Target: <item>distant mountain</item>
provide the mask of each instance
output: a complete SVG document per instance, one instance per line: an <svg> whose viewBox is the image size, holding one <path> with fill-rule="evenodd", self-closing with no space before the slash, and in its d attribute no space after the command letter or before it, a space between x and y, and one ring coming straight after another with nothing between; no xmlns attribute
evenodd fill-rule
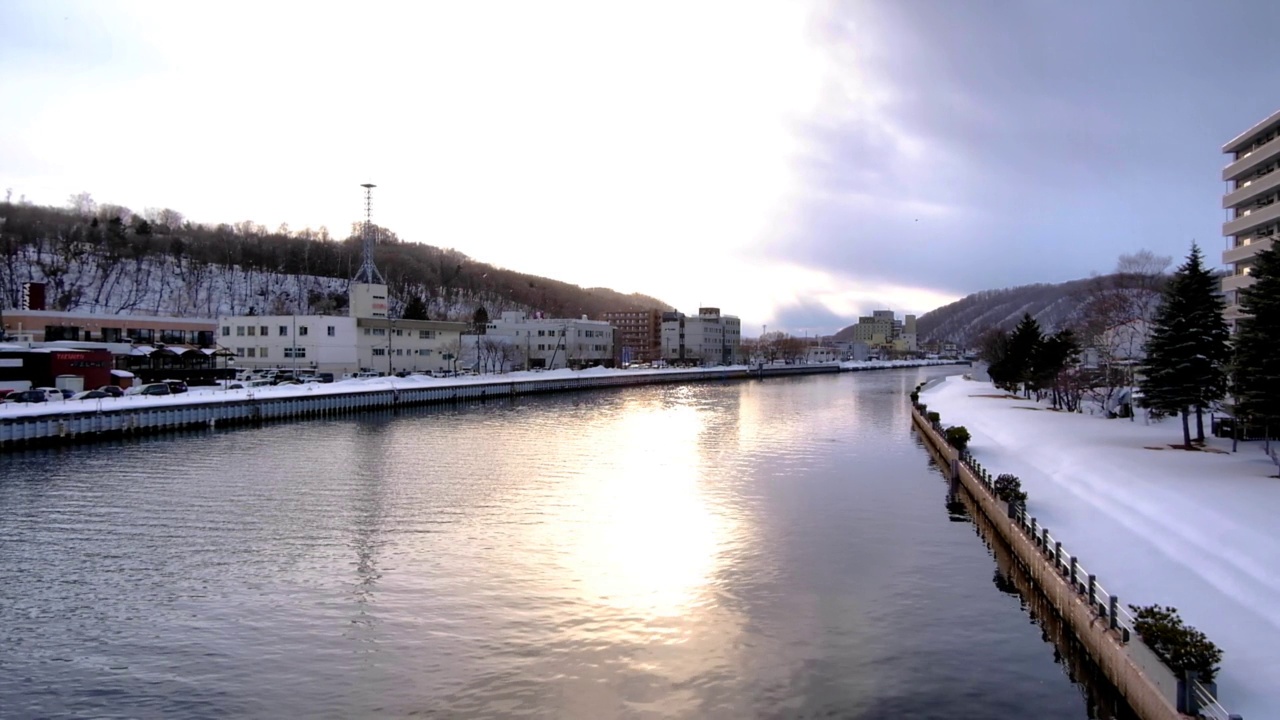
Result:
<svg viewBox="0 0 1280 720"><path fill-rule="evenodd" d="M917 336L921 342L932 340L951 341L965 348L973 347L981 334L992 327L1011 330L1025 313L1030 313L1047 333L1077 322L1090 290L1100 279L1090 278L1055 284L1036 284L1005 289L981 291L921 315L917 320ZM847 326L834 336L835 340L852 340L853 326Z"/></svg>
<svg viewBox="0 0 1280 720"><path fill-rule="evenodd" d="M1034 284L1005 289L981 291L926 313L917 319L917 335L920 341L938 340L955 342L962 348L972 348L981 334L991 328L1013 329L1024 314L1030 314L1047 333L1072 325L1079 320L1081 309L1097 279L1081 279L1055 284Z"/></svg>
<svg viewBox="0 0 1280 720"><path fill-rule="evenodd" d="M114 205L79 211L14 203L0 203L0 308L16 307L23 282L46 282L49 309L90 312L212 317L222 314L346 313L348 283L360 264L361 243L355 234L342 241L331 237L326 229L293 231L284 226L273 232L253 223L198 225L183 221L181 214L171 210L148 211L146 218ZM588 288L481 263L457 251L398 239L392 231L379 228L375 259L389 286L393 315L412 303L432 320L470 320L480 306L493 318L504 310L541 311L552 317L598 316L608 310L670 309L667 303L646 295L621 293L605 288Z"/></svg>

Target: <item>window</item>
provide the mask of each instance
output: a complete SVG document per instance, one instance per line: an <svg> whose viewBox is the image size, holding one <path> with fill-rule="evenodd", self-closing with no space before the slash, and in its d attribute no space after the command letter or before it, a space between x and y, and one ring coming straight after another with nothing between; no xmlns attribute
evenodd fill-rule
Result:
<svg viewBox="0 0 1280 720"><path fill-rule="evenodd" d="M373 348L372 355L376 357L380 357L385 356L386 352L386 348Z"/></svg>
<svg viewBox="0 0 1280 720"><path fill-rule="evenodd" d="M282 337L288 336L288 326L284 325L280 325L278 335Z"/></svg>
<svg viewBox="0 0 1280 720"><path fill-rule="evenodd" d="M426 330L419 330L419 339L435 339L436 331Z"/></svg>
<svg viewBox="0 0 1280 720"><path fill-rule="evenodd" d="M306 336L309 334L309 330L308 326L304 325L298 328L298 336Z"/></svg>
<svg viewBox="0 0 1280 720"><path fill-rule="evenodd" d="M330 324L327 328L327 335L330 337L334 337L336 334L336 327Z"/></svg>
<svg viewBox="0 0 1280 720"><path fill-rule="evenodd" d="M395 329L395 336L400 337L404 336L403 335L403 330L401 329Z"/></svg>
<svg viewBox="0 0 1280 720"><path fill-rule="evenodd" d="M264 337L269 336L269 330L268 326L260 326L260 335Z"/></svg>
<svg viewBox="0 0 1280 720"><path fill-rule="evenodd" d="M403 356L404 352L402 348L396 348L394 353L398 356Z"/></svg>
<svg viewBox="0 0 1280 720"><path fill-rule="evenodd" d="M235 350L235 355L238 357L245 357L245 350L241 347L237 347Z"/></svg>
<svg viewBox="0 0 1280 720"><path fill-rule="evenodd" d="M260 347L259 350L259 358L268 358L268 347Z"/></svg>
<svg viewBox="0 0 1280 720"><path fill-rule="evenodd" d="M384 336L387 334L387 330L384 328L374 328L372 332L373 336Z"/></svg>
<svg viewBox="0 0 1280 720"><path fill-rule="evenodd" d="M249 347L247 350L249 359L256 357L256 352L257 348L253 347Z"/></svg>
<svg viewBox="0 0 1280 720"><path fill-rule="evenodd" d="M365 328L364 330L364 334L366 335L370 335L371 333L371 329L369 328Z"/></svg>
<svg viewBox="0 0 1280 720"><path fill-rule="evenodd" d="M231 332L230 326L222 326L221 331L221 336L226 337L230 336Z"/></svg>
<svg viewBox="0 0 1280 720"><path fill-rule="evenodd" d="M236 326L236 336L245 336L245 328L242 326Z"/></svg>
<svg viewBox="0 0 1280 720"><path fill-rule="evenodd" d="M256 336L256 330L257 330L256 326L248 326L247 331L248 336Z"/></svg>
<svg viewBox="0 0 1280 720"><path fill-rule="evenodd" d="M284 359L306 359L306 348L302 347L285 347L283 353Z"/></svg>

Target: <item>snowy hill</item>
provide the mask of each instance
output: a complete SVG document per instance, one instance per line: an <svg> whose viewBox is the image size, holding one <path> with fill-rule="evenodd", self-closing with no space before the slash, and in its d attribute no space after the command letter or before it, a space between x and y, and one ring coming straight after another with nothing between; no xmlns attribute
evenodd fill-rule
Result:
<svg viewBox="0 0 1280 720"><path fill-rule="evenodd" d="M0 307L16 307L24 282L46 282L48 309L115 314L123 313L203 317L254 312L262 314L344 312L349 281L359 263L360 242L355 237L337 241L324 229L292 232L283 227L274 233L252 223L210 226L182 223L180 214L170 210L153 214L154 223L118 207L91 215L55 208L0 203ZM586 288L478 262L454 250L400 241L393 232L379 228L376 260L390 287L393 314L417 300L429 319L469 320L480 306L492 316L505 310L541 311L553 316L597 315L608 310L667 308L666 303L645 295L628 295L602 288Z"/></svg>

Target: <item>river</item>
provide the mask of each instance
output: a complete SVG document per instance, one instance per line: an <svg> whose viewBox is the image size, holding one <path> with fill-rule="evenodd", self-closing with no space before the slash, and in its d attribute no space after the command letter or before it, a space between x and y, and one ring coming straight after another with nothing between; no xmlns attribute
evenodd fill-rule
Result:
<svg viewBox="0 0 1280 720"><path fill-rule="evenodd" d="M1090 717L1086 693L1069 679L1020 601L992 584L995 561L971 526L948 514L946 485L910 428L906 395L917 382L958 368L926 368L681 386L655 386L185 434L0 456L0 717L148 717L899 718Z"/></svg>

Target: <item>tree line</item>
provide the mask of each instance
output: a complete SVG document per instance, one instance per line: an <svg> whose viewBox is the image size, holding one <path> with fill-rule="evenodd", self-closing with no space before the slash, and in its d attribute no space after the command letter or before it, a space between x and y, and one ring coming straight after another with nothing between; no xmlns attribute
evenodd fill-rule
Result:
<svg viewBox="0 0 1280 720"><path fill-rule="evenodd" d="M1075 411L1086 392L1106 403L1118 388L1127 388L1150 413L1181 418L1183 447L1191 449L1204 441L1204 413L1220 408L1229 409L1238 420L1263 430L1268 438L1280 427L1280 254L1272 247L1258 254L1250 273L1254 283L1238 292L1242 313L1234 338L1230 333L1218 276L1206 268L1200 248L1193 243L1185 261L1167 278L1162 271L1169 261L1147 253L1123 259L1120 280L1097 285L1080 324L1089 340L1082 345L1098 357L1090 368L1074 361L1082 348L1075 331L1067 328L1047 336L1028 313L1013 331L992 330L983 337L981 355L990 365L991 381L1008 391L1050 398L1056 407Z"/></svg>
<svg viewBox="0 0 1280 720"><path fill-rule="evenodd" d="M148 260L181 258L183 267L221 267L283 275L315 276L348 280L360 266L362 225L354 223L344 238L333 237L327 228L292 230L286 224L272 230L253 222L202 224L190 222L181 212L167 208L150 208L139 214L123 206L96 203L87 192L71 196L65 209L6 200L0 207L0 248L9 264L35 259L46 266L43 275L58 284L67 259L90 255L109 265L131 263L140 267ZM601 288L587 288L480 263L457 251L403 240L389 229L376 226L375 260L387 281L396 310L412 304L415 315L427 308L452 307L451 316L432 319L465 319L479 303L502 309L539 310L554 316L596 315L609 310L637 310L669 307L658 299L638 294L624 294ZM312 291L303 301L305 310L313 312L341 312L346 306L345 293ZM0 289L0 307L16 306L22 274L15 266ZM79 297L75 287L65 287L50 295L56 309L75 310ZM271 312L270 302L256 311Z"/></svg>

